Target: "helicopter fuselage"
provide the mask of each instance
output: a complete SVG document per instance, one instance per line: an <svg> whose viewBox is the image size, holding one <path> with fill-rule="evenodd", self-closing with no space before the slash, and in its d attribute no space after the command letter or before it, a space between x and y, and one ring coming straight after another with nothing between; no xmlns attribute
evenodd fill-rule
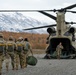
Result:
<svg viewBox="0 0 76 75"><path fill-rule="evenodd" d="M68 31L70 29L65 23L65 16L64 12L58 12L57 15L57 26L56 33L52 33L49 38L49 46L50 52L49 50L50 54L50 55L54 55L53 54L56 50L57 45L61 42L64 48L62 51L62 55L64 56L65 55L69 56L67 55L72 55L73 53L73 56L76 52L75 53L76 48L75 44L76 46L76 43L74 39L73 41L74 36L72 35L73 34Z"/></svg>

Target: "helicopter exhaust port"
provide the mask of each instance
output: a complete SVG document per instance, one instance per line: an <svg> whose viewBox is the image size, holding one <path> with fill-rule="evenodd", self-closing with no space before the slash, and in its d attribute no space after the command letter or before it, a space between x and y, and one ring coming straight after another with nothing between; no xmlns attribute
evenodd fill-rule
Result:
<svg viewBox="0 0 76 75"><path fill-rule="evenodd" d="M50 55L54 55L53 54L56 50L57 45L61 42L64 48L62 51L62 56L66 56L65 55L67 56L73 54L75 54L75 50L73 46L71 44L70 40L67 38L54 38L50 39L49 51Z"/></svg>
<svg viewBox="0 0 76 75"><path fill-rule="evenodd" d="M57 32L55 30L55 28L51 27L52 28L47 28L47 32L50 34Z"/></svg>
<svg viewBox="0 0 76 75"><path fill-rule="evenodd" d="M75 29L76 28L72 27L69 29L69 33L75 33Z"/></svg>

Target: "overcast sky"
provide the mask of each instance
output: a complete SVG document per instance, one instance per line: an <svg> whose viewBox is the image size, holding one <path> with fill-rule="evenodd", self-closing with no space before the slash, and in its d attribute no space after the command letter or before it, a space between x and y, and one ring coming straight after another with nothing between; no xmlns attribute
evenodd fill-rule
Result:
<svg viewBox="0 0 76 75"><path fill-rule="evenodd" d="M0 3L0 10L8 9L11 10L15 10L13 9L18 10L19 9L24 10L22 9L27 10L45 10L50 9L48 10L53 9L63 8L69 5L75 4L76 2L76 0L1 0ZM38 20L40 20L48 22L55 22L55 21L44 15L40 13L36 12L26 12L28 13L24 12L23 14L30 17L34 18ZM71 21L75 21L76 19L76 14L70 13L66 13L66 20ZM56 16L56 14L54 13L49 12L52 14ZM76 10L76 8L75 8L71 10Z"/></svg>

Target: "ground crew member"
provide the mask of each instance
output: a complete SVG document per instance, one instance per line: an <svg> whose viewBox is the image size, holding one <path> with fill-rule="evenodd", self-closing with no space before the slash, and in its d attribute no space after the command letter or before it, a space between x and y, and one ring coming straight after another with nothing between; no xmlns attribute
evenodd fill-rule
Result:
<svg viewBox="0 0 76 75"><path fill-rule="evenodd" d="M24 41L24 48L23 52L24 56L24 65L22 66L27 67L26 59L31 51L32 56L33 54L32 49L30 44L27 38L25 38Z"/></svg>
<svg viewBox="0 0 76 75"><path fill-rule="evenodd" d="M4 41L2 33L0 33L0 75L1 75L2 64L4 59L4 56L6 52L5 50L6 46L6 42Z"/></svg>
<svg viewBox="0 0 76 75"><path fill-rule="evenodd" d="M57 59L60 59L60 56L62 52L63 47L61 41L58 46L56 48L57 55Z"/></svg>
<svg viewBox="0 0 76 75"><path fill-rule="evenodd" d="M48 45L45 50L46 50L46 54L44 58L47 59L51 59L51 58L50 54L51 56L50 49L50 45Z"/></svg>
<svg viewBox="0 0 76 75"><path fill-rule="evenodd" d="M19 63L20 63L20 67L23 68L23 57L24 59L23 54L23 42L22 37L19 37L18 41L16 43L16 70L18 70Z"/></svg>
<svg viewBox="0 0 76 75"><path fill-rule="evenodd" d="M46 55L43 57L46 59L51 59L51 51L50 53L51 49L50 51L51 46L50 48L51 45L49 44L50 42L49 43L50 39L49 41L50 33L49 36L47 38L46 44L48 44L45 50L46 50Z"/></svg>
<svg viewBox="0 0 76 75"><path fill-rule="evenodd" d="M6 55L7 59L11 58L12 70L15 70L15 51L16 45L12 36L10 36L9 39L6 44L6 50L7 48ZM6 65L7 70L8 70L9 62L7 60Z"/></svg>

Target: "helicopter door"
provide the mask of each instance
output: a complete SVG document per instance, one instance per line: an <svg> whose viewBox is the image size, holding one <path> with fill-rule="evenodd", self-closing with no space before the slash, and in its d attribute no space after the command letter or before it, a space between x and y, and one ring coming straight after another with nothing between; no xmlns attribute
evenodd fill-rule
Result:
<svg viewBox="0 0 76 75"><path fill-rule="evenodd" d="M50 53L53 54L54 52L55 50L56 52L56 48L59 43L62 42L62 44L64 48L62 51L62 54L65 55L65 54L68 55L71 51L71 44L69 39L67 38L52 38L50 41Z"/></svg>

